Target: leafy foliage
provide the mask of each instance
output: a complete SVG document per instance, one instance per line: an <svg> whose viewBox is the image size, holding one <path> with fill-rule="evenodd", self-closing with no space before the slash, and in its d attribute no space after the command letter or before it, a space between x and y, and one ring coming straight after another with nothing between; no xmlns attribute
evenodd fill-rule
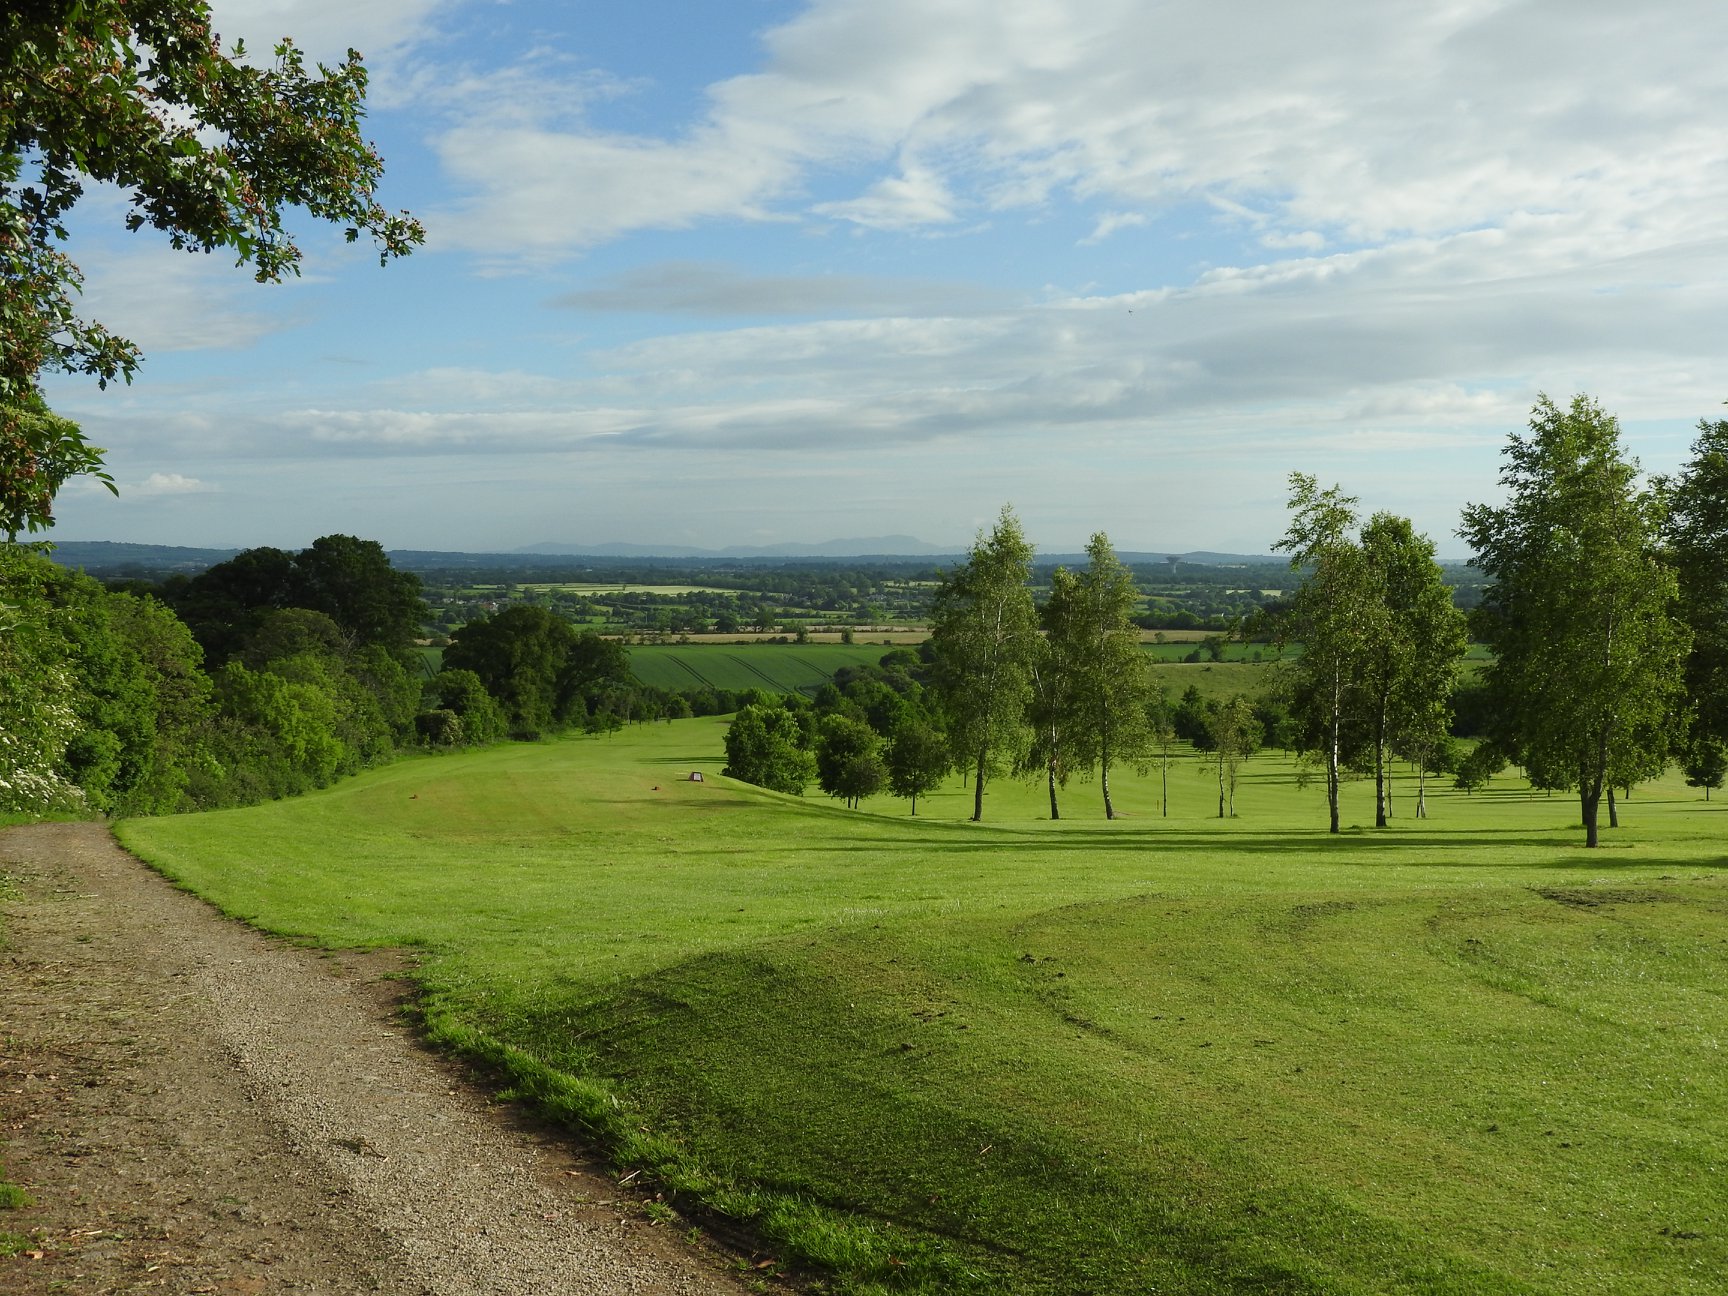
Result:
<svg viewBox="0 0 1728 1296"><path fill-rule="evenodd" d="M1638 466L1620 451L1618 421L1582 394L1564 411L1542 396L1532 412L1528 435L1511 437L1500 479L1508 497L1504 506L1473 505L1466 509L1461 533L1475 549L1475 563L1493 579L1472 622L1496 655L1483 674L1495 700L1493 738L1542 787L1578 790L1587 846L1598 845L1597 810L1604 791L1659 771L1667 756L1682 695L1682 668L1691 635L1672 614L1678 595L1676 576L1656 548L1665 513L1660 492L1638 488Z"/></svg>
<svg viewBox="0 0 1728 1296"><path fill-rule="evenodd" d="M879 793L888 781L888 770L882 755L882 741L868 723L838 714L824 716L817 727L814 751L818 784L827 795L843 799L855 809L863 798Z"/></svg>
<svg viewBox="0 0 1728 1296"><path fill-rule="evenodd" d="M36 385L44 369L89 374L102 384L131 377L140 360L136 346L77 314L73 303L82 275L59 246L67 237L65 219L91 178L130 191L126 227L164 230L175 249L231 252L263 283L296 273L301 253L284 221L295 208L342 227L350 242L370 233L383 261L407 253L424 238L420 226L405 214L388 214L374 198L383 162L360 134L367 74L354 50L341 65L308 71L301 51L285 40L265 67L248 62L241 47L224 53L211 31L209 8L199 0L18 0L0 13L0 483L0 531L10 536L51 526L53 496L67 476L98 469L100 456L73 424L46 413Z"/></svg>
<svg viewBox="0 0 1728 1296"><path fill-rule="evenodd" d="M776 791L800 796L816 774L816 758L806 747L806 736L797 716L785 707L769 704L750 704L740 710L728 728L725 737L726 765L723 771L726 775Z"/></svg>
<svg viewBox="0 0 1728 1296"><path fill-rule="evenodd" d="M956 759L972 766L974 780L974 820L982 820L986 780L1017 763L1027 743L1026 707L1031 689L1031 669L1038 650L1037 617L1028 584L1033 550L1012 510L1005 506L989 536L980 535L965 565L945 577L938 590L931 620L931 638L937 687Z"/></svg>
<svg viewBox="0 0 1728 1296"><path fill-rule="evenodd" d="M1669 556L1675 568L1679 595L1678 614L1692 632L1692 643L1685 667L1686 692L1694 707L1691 729L1693 743L1728 742L1728 424L1728 420L1701 421L1690 459L1676 480L1668 484L1670 509L1663 530Z"/></svg>

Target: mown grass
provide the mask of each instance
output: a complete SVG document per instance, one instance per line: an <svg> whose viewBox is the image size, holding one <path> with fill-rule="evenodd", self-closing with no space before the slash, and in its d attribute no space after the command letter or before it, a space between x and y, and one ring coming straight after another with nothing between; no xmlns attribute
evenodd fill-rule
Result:
<svg viewBox="0 0 1728 1296"><path fill-rule="evenodd" d="M857 814L825 800L785 798L718 778L720 722L699 719L598 739L407 761L297 802L120 826L126 844L231 912L318 942L420 946L432 1032L509 1071L519 1090L657 1175L680 1199L741 1220L787 1257L821 1265L836 1290L955 1292L1719 1292L1728 1264L1727 902L1721 809L1674 782L1639 790L1603 850L1583 851L1572 804L1503 779L1487 794L1432 793L1432 819L1415 821L1401 783L1394 828L1325 835L1323 795L1275 757L1251 761L1232 820L1215 820L1216 784L1189 758L1170 773L1170 817L1160 815L1158 778L1117 777L1121 821L1103 822L1095 786L1075 785L1051 824L1040 787L995 784L983 826L966 823L971 793L956 784L921 802L917 820L886 798ZM1346 823L1372 821L1369 789L1348 786Z"/></svg>

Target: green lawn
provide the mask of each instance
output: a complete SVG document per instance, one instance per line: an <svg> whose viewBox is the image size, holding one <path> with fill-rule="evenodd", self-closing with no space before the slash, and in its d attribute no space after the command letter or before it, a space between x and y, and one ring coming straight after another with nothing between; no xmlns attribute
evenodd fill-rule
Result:
<svg viewBox="0 0 1728 1296"><path fill-rule="evenodd" d="M956 784L922 803L916 820L886 797L855 813L819 797L787 798L719 778L721 722L706 718L569 742L409 760L295 802L120 825L125 843L228 910L275 930L327 943L418 945L434 1035L513 1071L519 1087L688 1199L745 1220L779 1254L823 1263L835 1290L957 1292L1715 1293L1728 1269L1728 903L1723 808L1672 782L1639 790L1603 850L1583 851L1573 803L1502 779L1486 794L1433 793L1431 819L1412 819L1408 780L1398 786L1395 828L1325 835L1323 792L1271 755L1250 762L1233 821L1215 820L1216 785L1187 757L1170 772L1170 817L1160 816L1158 780L1120 775L1114 795L1129 817L1103 822L1095 785L1074 785L1051 824L1040 787L995 784L983 826L964 822L971 794ZM1345 824L1372 822L1371 788L1346 786Z"/></svg>

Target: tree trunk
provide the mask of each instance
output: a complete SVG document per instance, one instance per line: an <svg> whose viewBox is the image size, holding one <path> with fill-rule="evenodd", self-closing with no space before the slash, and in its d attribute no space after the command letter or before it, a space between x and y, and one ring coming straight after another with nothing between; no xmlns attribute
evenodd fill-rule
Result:
<svg viewBox="0 0 1728 1296"><path fill-rule="evenodd" d="M1607 790L1607 797L1609 820L1609 827L1616 830L1619 826L1615 790L1611 784Z"/></svg>
<svg viewBox="0 0 1728 1296"><path fill-rule="evenodd" d="M1329 833L1340 834L1339 787L1340 736L1341 712L1341 685L1335 671L1326 761L1327 785L1329 808Z"/></svg>
<svg viewBox="0 0 1728 1296"><path fill-rule="evenodd" d="M1059 812L1057 790L1056 765L1054 758L1047 763L1047 771L1048 791L1050 807L1050 817L1052 821L1059 820Z"/></svg>
<svg viewBox="0 0 1728 1296"><path fill-rule="evenodd" d="M1582 825L1586 831L1586 848L1596 848L1599 844L1598 818L1605 777L1599 771L1594 776L1580 779L1579 786Z"/></svg>
<svg viewBox="0 0 1728 1296"><path fill-rule="evenodd" d="M1114 820L1114 812L1111 797L1109 779L1110 759L1108 751L1108 739L1106 738L1101 742L1100 751L1101 784L1106 820Z"/></svg>
<svg viewBox="0 0 1728 1296"><path fill-rule="evenodd" d="M1388 827L1389 809L1385 754L1386 750L1386 733L1385 706L1383 700L1376 718L1375 751L1376 811L1376 828Z"/></svg>
<svg viewBox="0 0 1728 1296"><path fill-rule="evenodd" d="M1225 779L1223 764L1221 759L1219 767L1219 792L1218 817L1223 820L1226 816Z"/></svg>
<svg viewBox="0 0 1728 1296"><path fill-rule="evenodd" d="M1168 755L1166 754L1163 760L1161 769L1162 785L1161 797L1162 817L1168 817Z"/></svg>
<svg viewBox="0 0 1728 1296"><path fill-rule="evenodd" d="M988 747L981 747L978 756L974 789L974 812L971 820L979 823L982 819L982 803L983 799L988 751Z"/></svg>
<svg viewBox="0 0 1728 1296"><path fill-rule="evenodd" d="M1415 813L1415 818L1419 820L1426 818L1425 795L1425 782L1426 768L1425 760L1418 763L1418 792Z"/></svg>

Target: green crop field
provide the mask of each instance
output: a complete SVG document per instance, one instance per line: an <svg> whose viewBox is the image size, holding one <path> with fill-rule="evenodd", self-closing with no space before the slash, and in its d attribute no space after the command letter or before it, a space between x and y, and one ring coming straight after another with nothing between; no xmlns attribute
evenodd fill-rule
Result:
<svg viewBox="0 0 1728 1296"><path fill-rule="evenodd" d="M784 693L812 693L844 666L877 663L890 648L880 643L833 644L730 643L632 646L630 650L631 672L645 684L674 689L687 689L704 685L731 690L756 689ZM1239 655L1223 663L1183 663L1179 658L1192 650L1193 645L1146 645L1153 676L1177 698L1191 682L1208 698L1259 691L1275 655L1267 648L1262 662L1245 661Z"/></svg>
<svg viewBox="0 0 1728 1296"><path fill-rule="evenodd" d="M1129 817L1103 822L1094 784L1070 787L1061 822L1044 821L1040 787L993 784L984 825L963 822L971 797L957 783L919 806L878 798L864 812L741 786L719 776L722 722L704 718L579 740L406 760L297 801L119 825L126 844L227 911L298 939L417 948L429 1034L506 1072L510 1084L685 1203L705 1203L697 1226L740 1219L775 1256L812 1265L827 1291L954 1293L1721 1293L1728 1268L1728 810L1671 780L1638 789L1600 851L1582 850L1573 803L1502 777L1488 793L1433 792L1431 819L1411 819L1411 783L1399 783L1393 828L1325 835L1323 792L1273 754L1249 762L1233 820L1215 820L1216 785L1191 756L1175 764L1166 819L1157 777L1120 776L1115 796ZM1349 784L1344 822L1372 821L1371 790Z"/></svg>
<svg viewBox="0 0 1728 1296"><path fill-rule="evenodd" d="M844 666L874 664L891 649L880 644L810 644L735 643L719 644L634 646L630 650L631 669L636 678L648 685L674 689L690 689L704 685L727 690L755 689L779 693L814 692Z"/></svg>

